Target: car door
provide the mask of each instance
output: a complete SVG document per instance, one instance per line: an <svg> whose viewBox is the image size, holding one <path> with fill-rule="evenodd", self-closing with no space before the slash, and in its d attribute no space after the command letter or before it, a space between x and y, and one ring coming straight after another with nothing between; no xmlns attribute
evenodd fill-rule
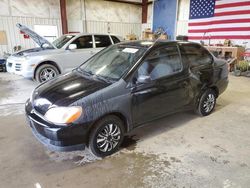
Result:
<svg viewBox="0 0 250 188"><path fill-rule="evenodd" d="M132 113L134 125L137 126L141 124L177 111L189 105L192 99L192 88L190 85L189 77L189 73L187 69L183 66L180 55L178 47L176 45L172 45L156 49L149 54L139 67L135 75L136 79L139 79L140 76L149 76L151 80L149 83L144 83L142 84L137 81L136 85L132 88L131 92L132 98L132 107L133 105Z"/></svg>
<svg viewBox="0 0 250 188"><path fill-rule="evenodd" d="M64 70L69 71L76 67L80 65L88 59L94 54L93 41L93 36L91 35L84 35L86 36L81 36L74 40L71 44L75 44L76 45L76 49L71 49L73 50L67 49L66 48L66 52L63 55L62 60L64 63L63 68L64 66Z"/></svg>

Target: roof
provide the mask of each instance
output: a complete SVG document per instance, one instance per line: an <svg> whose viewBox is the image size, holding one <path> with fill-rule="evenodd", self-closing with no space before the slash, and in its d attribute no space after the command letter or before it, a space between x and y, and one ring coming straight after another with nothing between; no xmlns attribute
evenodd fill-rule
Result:
<svg viewBox="0 0 250 188"><path fill-rule="evenodd" d="M162 40L137 40L135 41L130 41L119 43L119 44L133 47L146 48L148 48L154 44L154 46L160 46L164 44L169 44L173 43L171 44L182 43L188 43L193 44L192 42L184 41L178 41ZM197 44L196 42L195 44Z"/></svg>
<svg viewBox="0 0 250 188"><path fill-rule="evenodd" d="M69 34L65 34L63 35L68 35L79 36L92 35L109 35L118 36L120 35L113 34L109 33L111 34L103 33L67 33Z"/></svg>

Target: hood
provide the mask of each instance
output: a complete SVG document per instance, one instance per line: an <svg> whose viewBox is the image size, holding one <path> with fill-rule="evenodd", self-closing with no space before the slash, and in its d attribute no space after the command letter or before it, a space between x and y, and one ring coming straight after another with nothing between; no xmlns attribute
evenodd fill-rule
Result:
<svg viewBox="0 0 250 188"><path fill-rule="evenodd" d="M12 55L16 57L18 57L28 55L31 53L35 53L43 51L52 50L52 48L30 48L32 49L22 50L17 52L13 54Z"/></svg>
<svg viewBox="0 0 250 188"><path fill-rule="evenodd" d="M46 44L49 46L46 48L54 48L56 47L47 40L41 36L39 35L38 34L27 27L19 23L16 25L20 30L20 31L24 33L30 37L42 48L44 44Z"/></svg>
<svg viewBox="0 0 250 188"><path fill-rule="evenodd" d="M68 106L74 102L99 90L106 87L110 84L91 79L82 75L82 73L76 71L72 71L72 72L65 75L60 76L39 86L34 90L32 100L34 108L40 113L41 113L43 116L52 105L61 106Z"/></svg>

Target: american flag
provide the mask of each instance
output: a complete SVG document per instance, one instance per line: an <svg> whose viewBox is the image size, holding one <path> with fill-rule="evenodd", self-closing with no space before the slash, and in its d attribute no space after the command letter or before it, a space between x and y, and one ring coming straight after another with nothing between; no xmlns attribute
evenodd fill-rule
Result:
<svg viewBox="0 0 250 188"><path fill-rule="evenodd" d="M203 40L207 43L209 39L214 43L222 42L226 39L230 39L233 43L237 44L241 44L248 40L250 46L250 0L190 0L190 11L188 27L188 34L189 40L198 41Z"/></svg>

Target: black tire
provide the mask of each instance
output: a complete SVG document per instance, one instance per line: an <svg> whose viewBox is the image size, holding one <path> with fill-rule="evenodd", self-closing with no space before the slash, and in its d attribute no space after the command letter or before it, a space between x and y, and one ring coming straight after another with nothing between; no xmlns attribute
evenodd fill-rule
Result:
<svg viewBox="0 0 250 188"><path fill-rule="evenodd" d="M47 81L55 77L59 74L59 70L53 65L49 64L44 64L40 66L39 66L36 71L35 74L35 80L40 83ZM47 74L46 75L46 70L49 73Z"/></svg>
<svg viewBox="0 0 250 188"><path fill-rule="evenodd" d="M112 115L105 117L96 123L92 130L91 131L89 139L89 148L91 152L95 155L99 157L105 157L114 153L118 150L124 138L124 125L120 118L116 116ZM112 128L109 126L112 125ZM110 133L114 133L113 135Z"/></svg>
<svg viewBox="0 0 250 188"><path fill-rule="evenodd" d="M198 103L196 111L199 115L203 116L207 116L207 115L211 114L215 107L216 103L216 94L214 90L212 89L207 89L201 96L198 102Z"/></svg>
<svg viewBox="0 0 250 188"><path fill-rule="evenodd" d="M249 77L250 77L250 71L246 71L246 75L244 76Z"/></svg>

